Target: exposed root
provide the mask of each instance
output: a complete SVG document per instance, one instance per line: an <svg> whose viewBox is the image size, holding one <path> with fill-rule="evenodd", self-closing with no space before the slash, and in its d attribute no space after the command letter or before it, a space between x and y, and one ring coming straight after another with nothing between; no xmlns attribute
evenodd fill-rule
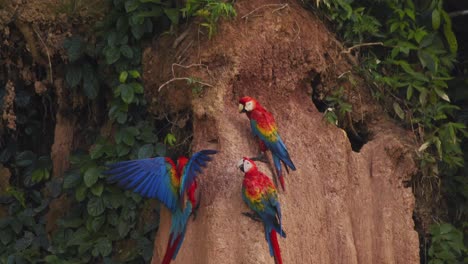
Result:
<svg viewBox="0 0 468 264"><path fill-rule="evenodd" d="M241 19L245 19L247 20L252 14L261 9L269 7L278 7L271 12L274 13L283 9L287 7L289 7L290 6L286 3L287 4L271 4L263 5L257 8L256 8L250 12L245 15L241 17Z"/></svg>

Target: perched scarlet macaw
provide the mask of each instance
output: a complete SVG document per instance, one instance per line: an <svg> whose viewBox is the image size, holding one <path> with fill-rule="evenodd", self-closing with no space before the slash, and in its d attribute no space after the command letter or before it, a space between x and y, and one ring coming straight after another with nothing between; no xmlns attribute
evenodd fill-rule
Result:
<svg viewBox="0 0 468 264"><path fill-rule="evenodd" d="M185 157L178 157L177 167L170 158L160 157L136 160L124 161L109 165L109 169L104 173L112 175L107 181L116 182L120 186L148 198L155 198L161 201L172 213L170 235L165 255L162 263L166 264L175 259L184 239L188 220L196 207L197 202L195 197L195 193L197 186L196 177L212 158L210 156L218 152L214 150L203 150L194 154L190 160Z"/></svg>
<svg viewBox="0 0 468 264"><path fill-rule="evenodd" d="M282 264L281 254L277 237L277 233L286 239L286 234L282 227L282 220L281 211L276 188L270 178L258 170L256 164L251 160L245 157L241 160L240 160L238 165L241 171L245 173L242 188L242 196L244 201L256 214L263 221L265 232L265 237L268 244L269 245L270 255L274 257L276 264Z"/></svg>
<svg viewBox="0 0 468 264"><path fill-rule="evenodd" d="M283 190L285 190L284 178L283 178L281 161L285 166L286 170L289 168L296 170L295 166L292 161L286 147L278 133L276 123L272 114L265 109L261 104L251 97L246 96L239 99L239 112L245 112L250 120L251 128L254 135L259 138L260 149L263 153L268 149L271 151L276 172Z"/></svg>

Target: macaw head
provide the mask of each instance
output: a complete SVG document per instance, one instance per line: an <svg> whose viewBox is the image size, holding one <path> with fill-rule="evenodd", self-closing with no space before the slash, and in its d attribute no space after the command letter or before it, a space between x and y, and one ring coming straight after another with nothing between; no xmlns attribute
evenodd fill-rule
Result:
<svg viewBox="0 0 468 264"><path fill-rule="evenodd" d="M238 162L238 167L242 172L247 173L257 168L256 164L250 159L246 157L245 157Z"/></svg>
<svg viewBox="0 0 468 264"><path fill-rule="evenodd" d="M241 113L245 113L250 112L256 108L257 104L258 104L256 100L248 96L243 96L239 101L239 112Z"/></svg>
<svg viewBox="0 0 468 264"><path fill-rule="evenodd" d="M188 163L189 159L186 157L182 156L178 158L177 163L177 173L179 176L180 177L182 175L183 171L184 168L187 163Z"/></svg>

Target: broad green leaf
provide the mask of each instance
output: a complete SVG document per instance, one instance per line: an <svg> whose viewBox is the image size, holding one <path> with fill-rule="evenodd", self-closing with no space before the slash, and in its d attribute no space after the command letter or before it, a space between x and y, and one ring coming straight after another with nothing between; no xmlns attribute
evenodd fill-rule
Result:
<svg viewBox="0 0 468 264"><path fill-rule="evenodd" d="M118 224L118 232L120 237L123 238L127 235L130 230L131 227L129 226L127 222L121 219Z"/></svg>
<svg viewBox="0 0 468 264"><path fill-rule="evenodd" d="M408 86L407 91L406 98L408 101L412 98L413 92L413 88L410 84L410 86Z"/></svg>
<svg viewBox="0 0 468 264"><path fill-rule="evenodd" d="M140 73L136 70L131 70L129 71L128 71L131 76L136 79L136 78L140 78L141 77Z"/></svg>
<svg viewBox="0 0 468 264"><path fill-rule="evenodd" d="M166 154L166 145L161 143L157 143L156 146L156 155L160 157L164 157Z"/></svg>
<svg viewBox="0 0 468 264"><path fill-rule="evenodd" d="M88 188L94 185L97 181L101 173L101 171L96 167L90 167L92 168L88 168L84 174L84 182L85 184Z"/></svg>
<svg viewBox="0 0 468 264"><path fill-rule="evenodd" d="M119 61L120 55L121 53L119 48L115 47L106 47L105 51L104 49L104 54L106 59L106 63L110 65L110 64L114 64L118 59Z"/></svg>
<svg viewBox="0 0 468 264"><path fill-rule="evenodd" d="M90 151L90 155L91 159L97 159L101 157L104 153L104 145L100 144L97 144L93 146Z"/></svg>
<svg viewBox="0 0 468 264"><path fill-rule="evenodd" d="M102 183L98 183L91 187L91 193L92 193L97 196L101 196L101 195L103 191L104 187Z"/></svg>
<svg viewBox="0 0 468 264"><path fill-rule="evenodd" d="M171 146L175 146L174 145L176 141L176 137L173 134L169 133L168 133L164 139L164 144L167 144Z"/></svg>
<svg viewBox="0 0 468 264"><path fill-rule="evenodd" d="M75 193L75 197L78 202L82 202L86 197L87 193L87 189L86 185L82 184L76 189Z"/></svg>
<svg viewBox="0 0 468 264"><path fill-rule="evenodd" d="M149 11L145 11L139 12L135 15L140 18L152 17L152 18L156 17L160 17L162 14L162 9L160 7L156 7Z"/></svg>
<svg viewBox="0 0 468 264"><path fill-rule="evenodd" d="M80 37L74 36L64 40L63 45L65 49L67 52L68 58L70 62L73 62L77 60L82 56L83 52L83 47L82 42Z"/></svg>
<svg viewBox="0 0 468 264"><path fill-rule="evenodd" d="M37 169L32 172L31 177L33 183L37 183L42 181L48 179L49 175L49 173L47 169L39 168L41 169Z"/></svg>
<svg viewBox="0 0 468 264"><path fill-rule="evenodd" d="M24 237L20 238L21 239L16 240L15 245L15 250L20 251L22 251L29 247L32 243L34 238L34 234L30 232L25 232L25 233Z"/></svg>
<svg viewBox="0 0 468 264"><path fill-rule="evenodd" d="M98 251L101 256L105 257L109 255L112 251L112 244L110 240L106 238L102 238L98 239L95 245L95 249Z"/></svg>
<svg viewBox="0 0 468 264"><path fill-rule="evenodd" d="M133 82L132 84L131 82L131 85L135 93L140 94L142 94L144 91L143 85L141 85L141 84L137 82Z"/></svg>
<svg viewBox="0 0 468 264"><path fill-rule="evenodd" d="M171 20L172 24L177 25L179 21L179 14L180 14L178 9L174 8L166 8L165 7L164 12L169 19Z"/></svg>
<svg viewBox="0 0 468 264"><path fill-rule="evenodd" d="M119 82L121 83L125 83L127 79L128 75L128 72L126 71L122 71L119 76Z"/></svg>
<svg viewBox="0 0 468 264"><path fill-rule="evenodd" d="M444 34L446 39L449 46L449 48L452 53L456 53L458 49L458 43L455 35L450 26L446 23L443 28Z"/></svg>
<svg viewBox="0 0 468 264"><path fill-rule="evenodd" d="M446 234L452 231L455 228L450 224L446 223L442 223L439 228L440 228L440 234Z"/></svg>
<svg viewBox="0 0 468 264"><path fill-rule="evenodd" d="M404 10L408 17L410 17L413 21L415 20L415 16L414 9L406 8L404 9L406 10Z"/></svg>
<svg viewBox="0 0 468 264"><path fill-rule="evenodd" d="M148 158L152 157L154 152L154 148L152 144L144 144L138 151L138 159Z"/></svg>
<svg viewBox="0 0 468 264"><path fill-rule="evenodd" d="M432 26L434 30L438 30L440 26L441 20L440 14L438 10L436 9L434 9L432 13Z"/></svg>
<svg viewBox="0 0 468 264"><path fill-rule="evenodd" d="M120 48L120 52L121 52L123 56L129 59L133 58L133 50L129 47L131 46L126 45L122 45Z"/></svg>
<svg viewBox="0 0 468 264"><path fill-rule="evenodd" d="M91 219L90 225L88 230L90 229L94 232L100 231L99 230L105 222L106 217L104 216L106 215L102 215Z"/></svg>
<svg viewBox="0 0 468 264"><path fill-rule="evenodd" d="M107 45L112 47L115 46L116 46L117 42L118 36L116 31L112 31L108 34L107 39Z"/></svg>
<svg viewBox="0 0 468 264"><path fill-rule="evenodd" d="M418 57L423 67L427 67L430 71L435 72L437 71L438 65L437 58L428 52L424 50L419 50L418 53Z"/></svg>
<svg viewBox="0 0 468 264"><path fill-rule="evenodd" d="M101 197L92 197L88 202L87 206L87 210L90 215L93 216L98 216L100 215L104 212L105 208L103 201Z"/></svg>
<svg viewBox="0 0 468 264"><path fill-rule="evenodd" d="M133 101L134 97L134 91L132 86L130 85L122 85L121 88L121 97L124 102L128 104L129 104Z"/></svg>
<svg viewBox="0 0 468 264"><path fill-rule="evenodd" d="M427 33L423 28L419 28L415 31L414 36L414 37L417 43L420 43L422 40L427 34Z"/></svg>
<svg viewBox="0 0 468 264"><path fill-rule="evenodd" d="M89 239L90 235L86 228L82 227L81 227L73 234L67 242L67 245L70 246L78 245L82 244Z"/></svg>
<svg viewBox="0 0 468 264"><path fill-rule="evenodd" d="M82 79L82 69L79 65L73 64L66 66L66 76L65 78L68 85L72 88L76 87L80 82Z"/></svg>
<svg viewBox="0 0 468 264"><path fill-rule="evenodd" d="M422 90L421 92L420 90L419 101L422 106L425 106L427 101L427 92L426 90Z"/></svg>
<svg viewBox="0 0 468 264"><path fill-rule="evenodd" d="M69 189L74 188L78 186L81 180L81 176L78 170L73 170L66 172L66 173L64 177L63 186L64 189Z"/></svg>
<svg viewBox="0 0 468 264"><path fill-rule="evenodd" d="M12 230L8 229L0 229L0 242L4 245L8 245L13 239L13 234Z"/></svg>
<svg viewBox="0 0 468 264"><path fill-rule="evenodd" d="M397 114L399 118L403 120L405 118L405 114L404 112L398 103L394 102L393 105L394 110L396 114Z"/></svg>
<svg viewBox="0 0 468 264"><path fill-rule="evenodd" d="M135 10L140 6L140 2L137 0L126 0L125 3L125 9L127 13L129 13Z"/></svg>
<svg viewBox="0 0 468 264"><path fill-rule="evenodd" d="M142 24L131 25L131 31L135 39L139 39L143 36L144 32L144 25Z"/></svg>

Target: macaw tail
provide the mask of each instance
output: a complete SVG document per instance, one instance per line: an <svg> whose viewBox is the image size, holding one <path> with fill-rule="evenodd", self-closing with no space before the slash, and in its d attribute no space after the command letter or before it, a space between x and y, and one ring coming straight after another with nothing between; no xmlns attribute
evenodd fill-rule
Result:
<svg viewBox="0 0 468 264"><path fill-rule="evenodd" d="M280 249L277 237L277 233L273 228L270 232L270 239L271 247L273 251L273 255L275 260L275 264L282 264L281 252Z"/></svg>
<svg viewBox="0 0 468 264"><path fill-rule="evenodd" d="M172 213L171 225L170 234L165 255L163 259L162 264L170 264L171 260L175 260L178 253L184 240L187 224L189 218L192 212L192 205L190 201L186 201L186 206L184 210L178 209Z"/></svg>
<svg viewBox="0 0 468 264"><path fill-rule="evenodd" d="M174 241L173 238L173 233L171 233L168 241L166 251L163 259L162 264L168 264L176 257L178 249L182 243L184 236L184 234L181 234L176 237Z"/></svg>
<svg viewBox="0 0 468 264"><path fill-rule="evenodd" d="M282 171L282 167L280 158L273 154L272 156L273 158L274 165L276 172L276 174L280 183L282 190L285 191L285 184L284 177Z"/></svg>
<svg viewBox="0 0 468 264"><path fill-rule="evenodd" d="M281 174L279 177L279 180L283 191L285 192L286 190L285 189L285 185L284 178Z"/></svg>

